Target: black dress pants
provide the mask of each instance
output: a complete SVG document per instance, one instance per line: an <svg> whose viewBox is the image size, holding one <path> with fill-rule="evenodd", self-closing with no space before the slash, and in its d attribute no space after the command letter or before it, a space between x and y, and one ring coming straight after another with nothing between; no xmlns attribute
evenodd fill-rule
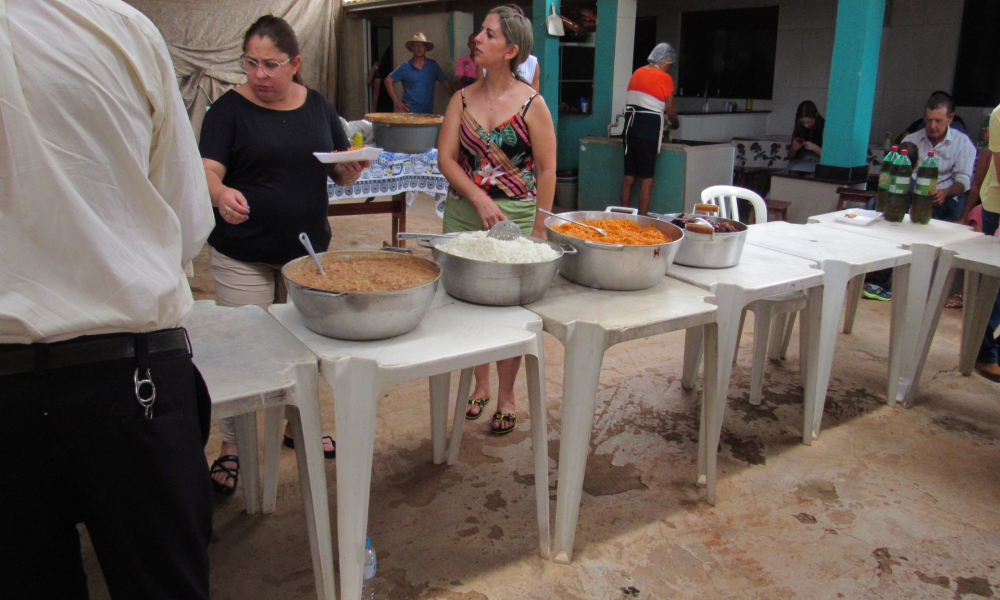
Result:
<svg viewBox="0 0 1000 600"><path fill-rule="evenodd" d="M77 523L85 523L113 599L168 600L209 598L208 544L212 525L212 500L204 448L210 415L210 400L202 378L184 351L183 355L149 356L149 368L157 390L152 419L146 419L136 397L134 382L135 358L0 377L0 596L8 599L88 599L87 585L81 558Z"/></svg>

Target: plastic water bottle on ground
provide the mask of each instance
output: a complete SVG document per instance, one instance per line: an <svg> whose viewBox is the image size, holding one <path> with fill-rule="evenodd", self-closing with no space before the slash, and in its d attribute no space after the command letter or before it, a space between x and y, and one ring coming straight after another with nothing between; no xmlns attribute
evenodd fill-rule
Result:
<svg viewBox="0 0 1000 600"><path fill-rule="evenodd" d="M366 542L364 566L364 576L362 592L362 600L373 600L376 598L375 593L375 577L377 570L376 551L371 545L370 537L366 537Z"/></svg>

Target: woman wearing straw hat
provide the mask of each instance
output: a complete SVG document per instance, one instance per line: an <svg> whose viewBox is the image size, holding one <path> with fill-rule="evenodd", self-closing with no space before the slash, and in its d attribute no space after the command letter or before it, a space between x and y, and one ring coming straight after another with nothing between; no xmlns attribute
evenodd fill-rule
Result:
<svg viewBox="0 0 1000 600"><path fill-rule="evenodd" d="M386 89L396 108L400 112L434 114L433 106L435 82L441 82L450 95L455 91L438 63L432 59L426 57L426 53L434 48L434 44L428 41L423 32L417 32L404 46L413 54L413 58L397 67L385 80ZM393 84L398 81L402 83L404 92L402 102L398 97Z"/></svg>

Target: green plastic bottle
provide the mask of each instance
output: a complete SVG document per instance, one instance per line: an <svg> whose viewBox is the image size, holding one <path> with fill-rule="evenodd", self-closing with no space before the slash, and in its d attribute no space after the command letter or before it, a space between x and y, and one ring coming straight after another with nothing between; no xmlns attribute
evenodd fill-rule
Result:
<svg viewBox="0 0 1000 600"><path fill-rule="evenodd" d="M932 217L933 209L933 202L936 196L939 171L938 163L935 157L934 151L928 151L927 155L918 165L913 201L910 212L910 221L919 224L928 224Z"/></svg>
<svg viewBox="0 0 1000 600"><path fill-rule="evenodd" d="M894 161L889 175L890 183L887 194L884 215L886 220L892 222L901 222L907 213L910 180L912 173L912 165L908 157L908 151L903 149Z"/></svg>
<svg viewBox="0 0 1000 600"><path fill-rule="evenodd" d="M879 212L884 212L889 185L889 174L894 161L898 156L898 146L893 145L890 150L885 156L882 163L879 174L879 180L876 198L876 203L875 210Z"/></svg>

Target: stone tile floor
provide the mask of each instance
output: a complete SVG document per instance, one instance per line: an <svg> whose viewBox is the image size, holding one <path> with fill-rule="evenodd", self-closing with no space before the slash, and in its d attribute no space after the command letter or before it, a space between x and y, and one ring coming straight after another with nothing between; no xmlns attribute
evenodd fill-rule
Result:
<svg viewBox="0 0 1000 600"><path fill-rule="evenodd" d="M683 335L677 333L615 346L605 356L573 565L556 565L537 556L526 386L519 378L519 430L500 439L489 434L487 419L467 423L460 463L452 467L431 465L426 381L414 381L390 389L380 401L369 529L379 560L379 597L389 599L678 599L973 598L1000 595L1000 388L977 375L967 378L957 372L960 311L946 310L927 365L923 391L914 409L886 406L884 402L889 303L862 301L853 335L839 335L822 435L811 448L800 444L802 417L797 344L794 340L787 361L767 364L763 404L756 408L747 403L753 326L750 317L731 387L723 434L717 507L705 504L703 490L694 486L699 388L689 393L680 387ZM217 599L292 599L316 597L293 452L283 449L278 508L274 514L248 516L243 509L242 492L217 504L211 553L213 597ZM560 420L562 347L550 337L546 340L552 511L554 506ZM374 248L388 238L389 217L380 215L334 220L334 248ZM418 200L409 217L409 231L438 231L441 225L426 198ZM206 252L196 262L195 294L199 298L215 297ZM86 540L85 557L94 598L107 598L96 559ZM335 415L325 387L324 426L332 433ZM334 496L336 461L328 461L329 492ZM219 438L214 433L205 453L211 459L218 453Z"/></svg>

